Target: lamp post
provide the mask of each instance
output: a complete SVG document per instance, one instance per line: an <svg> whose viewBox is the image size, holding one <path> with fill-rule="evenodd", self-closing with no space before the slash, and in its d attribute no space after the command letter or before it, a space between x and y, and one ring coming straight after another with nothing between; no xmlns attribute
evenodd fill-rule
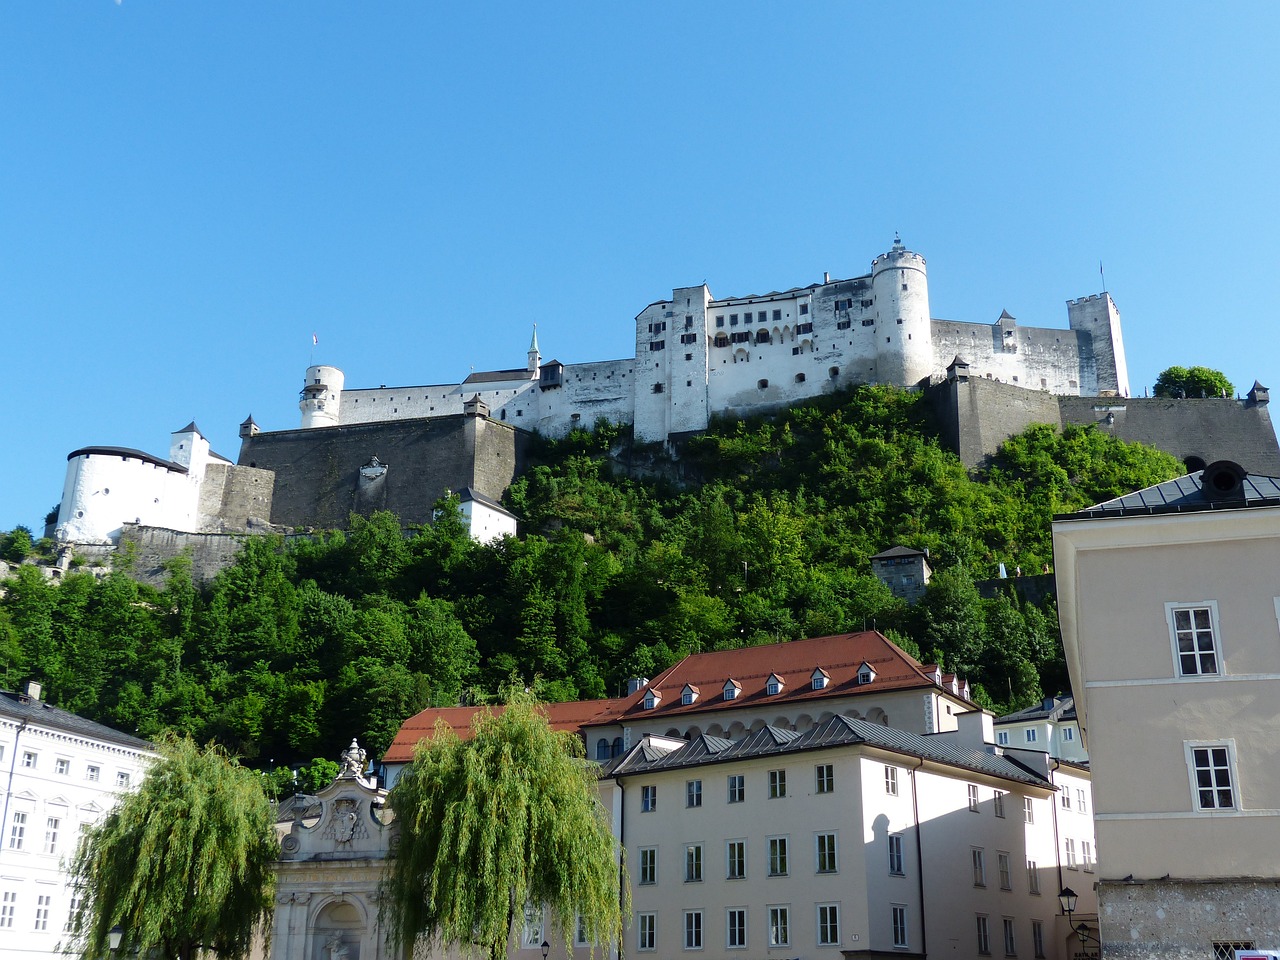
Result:
<svg viewBox="0 0 1280 960"><path fill-rule="evenodd" d="M1091 941L1101 943L1098 939L1090 936L1090 927L1083 921L1076 926L1073 922L1073 915L1078 903L1078 895L1069 887L1063 887L1060 892L1058 898L1062 911L1068 918L1068 922L1071 929L1076 935L1082 945Z"/></svg>
<svg viewBox="0 0 1280 960"><path fill-rule="evenodd" d="M114 957L120 946L123 935L123 930L121 926L117 924L108 932L108 943L111 954Z"/></svg>
<svg viewBox="0 0 1280 960"><path fill-rule="evenodd" d="M541 945L541 952L543 960L547 960L550 948L550 943L546 940L544 940Z"/></svg>

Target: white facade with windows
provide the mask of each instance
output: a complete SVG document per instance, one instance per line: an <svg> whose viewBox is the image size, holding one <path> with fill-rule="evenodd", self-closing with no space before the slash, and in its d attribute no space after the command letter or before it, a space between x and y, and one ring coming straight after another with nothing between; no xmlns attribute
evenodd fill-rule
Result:
<svg viewBox="0 0 1280 960"><path fill-rule="evenodd" d="M1054 757L1078 763L1087 762L1088 756L1079 733L1074 701L1071 696L1046 697L1039 703L996 719L994 723L997 746L1045 752Z"/></svg>
<svg viewBox="0 0 1280 960"><path fill-rule="evenodd" d="M1280 479L1250 476L1234 464L1220 462L1195 473L1054 521L1054 538L1061 625L1081 731L1093 765L1100 876L1101 936L1108 957L1229 956L1234 948L1280 946L1280 860L1274 840L1280 828L1280 748L1275 707L1280 684ZM1081 863L1095 853L1079 849Z"/></svg>
<svg viewBox="0 0 1280 960"><path fill-rule="evenodd" d="M152 755L146 742L43 703L38 685L29 683L23 693L0 691L0 769L5 777L0 848L0 957L50 957L64 937L67 922L75 904L65 867L73 854L82 831L99 820L125 791L139 782Z"/></svg>

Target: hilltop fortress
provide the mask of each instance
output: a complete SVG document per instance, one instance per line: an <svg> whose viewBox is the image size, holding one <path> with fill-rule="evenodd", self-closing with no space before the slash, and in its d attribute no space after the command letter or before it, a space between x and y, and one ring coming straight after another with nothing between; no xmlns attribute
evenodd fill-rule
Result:
<svg viewBox="0 0 1280 960"><path fill-rule="evenodd" d="M631 425L638 444L662 444L676 458L682 437L705 430L714 416L749 416L857 384L880 383L923 390L934 410L945 442L972 468L991 455L1003 440L1033 423L1083 423L1167 450L1195 470L1216 459L1232 459L1256 474L1280 475L1280 450L1269 418L1267 390L1256 383L1246 399L1131 399L1119 314L1107 292L1067 301L1067 329L1022 326L1006 311L990 323L937 319L931 315L925 259L896 242L872 261L869 274L768 293L715 299L706 285L674 288L671 298L650 304L636 316L634 358L570 364L542 360L536 329L523 368L473 373L460 383L348 389L340 367L322 364L308 367L299 401L300 427L264 433L251 416L240 425L241 448L236 463L214 453L194 423L172 434L168 459L117 447L83 447L71 453L54 535L62 544L110 546L132 539L142 557L165 557L190 546L214 568L235 548L228 536L248 531L346 527L350 514L392 510L406 524L430 522L435 501L448 491L458 494L474 537L484 540L516 531L516 520L498 501L523 468L533 432L556 437L603 420Z"/></svg>

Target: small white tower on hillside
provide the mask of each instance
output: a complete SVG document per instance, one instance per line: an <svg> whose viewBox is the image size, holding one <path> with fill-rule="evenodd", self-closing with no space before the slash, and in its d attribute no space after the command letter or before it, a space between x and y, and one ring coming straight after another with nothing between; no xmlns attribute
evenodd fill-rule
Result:
<svg viewBox="0 0 1280 960"><path fill-rule="evenodd" d="M187 426L171 433L170 460L187 468L189 477L201 478L209 458L210 446L193 420Z"/></svg>
<svg viewBox="0 0 1280 960"><path fill-rule="evenodd" d="M876 321L878 378L880 382L908 387L931 375L933 364L932 334L925 258L907 250L895 233L895 242L891 251L876 258L872 265L872 282L877 314Z"/></svg>
<svg viewBox="0 0 1280 960"><path fill-rule="evenodd" d="M528 369L531 375L531 379L537 379L539 375L540 361L540 353L536 331L536 324L534 324L532 337L528 353Z"/></svg>
<svg viewBox="0 0 1280 960"><path fill-rule="evenodd" d="M301 426L304 428L334 426L339 423L341 396L345 380L343 372L334 366L315 365L307 368L304 386L300 394Z"/></svg>

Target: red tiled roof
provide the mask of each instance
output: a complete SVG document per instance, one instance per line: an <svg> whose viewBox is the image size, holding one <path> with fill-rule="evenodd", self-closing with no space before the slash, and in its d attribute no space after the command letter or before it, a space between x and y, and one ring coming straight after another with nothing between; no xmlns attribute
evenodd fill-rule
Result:
<svg viewBox="0 0 1280 960"><path fill-rule="evenodd" d="M464 739L471 737L473 718L486 707L471 707L428 708L405 721L383 757L383 763L408 763L412 758L414 749L420 740L432 738L438 721L442 720L459 736ZM547 704L543 705L552 729L576 734L583 725L621 703L618 699L597 700ZM499 711L505 708L499 705L488 709Z"/></svg>

